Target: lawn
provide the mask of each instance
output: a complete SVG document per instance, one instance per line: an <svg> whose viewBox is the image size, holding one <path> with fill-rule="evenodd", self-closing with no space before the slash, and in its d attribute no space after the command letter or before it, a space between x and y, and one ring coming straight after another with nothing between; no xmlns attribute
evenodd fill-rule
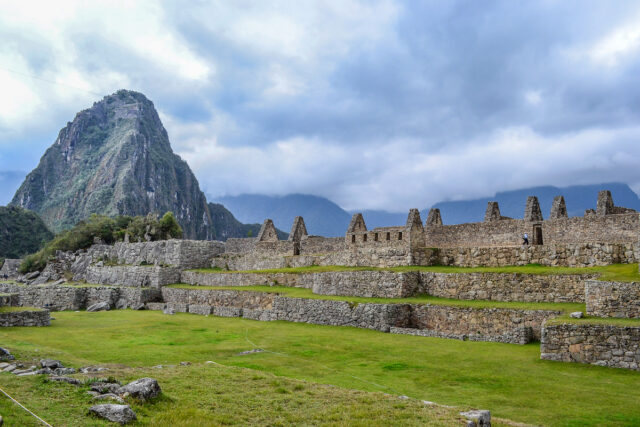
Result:
<svg viewBox="0 0 640 427"><path fill-rule="evenodd" d="M585 303L520 302L512 302L481 300L463 300L444 298L427 295L419 295L414 297L396 298L340 296L314 294L311 289L282 286L257 285L253 286L225 286L221 287L180 284L166 286L173 288L201 290L232 290L238 292L260 292L273 293L287 297L344 301L356 303L409 304L425 304L475 308L504 308L530 310L555 310L567 313L579 311L585 312Z"/></svg>
<svg viewBox="0 0 640 427"><path fill-rule="evenodd" d="M384 424L393 419L398 424L420 423L395 405L412 405L411 400L386 404L383 399L369 407L347 397L350 389L410 396L443 404L490 409L493 416L534 424L555 425L640 425L640 372L610 368L540 360L538 344L523 346L483 342L473 342L388 334L370 330L280 322L260 322L235 318L206 317L182 313L170 316L157 312L124 310L108 312L57 312L50 328L8 328L0 330L0 342L19 356L57 358L75 366L99 363L130 367L123 371L129 378L150 375L160 379L170 400L158 403L160 413L151 424L181 424L168 408L177 408L196 425L199 414L216 423L246 423L254 419L263 424L313 423L324 418L324 412L335 422L366 424L370 410L374 424ZM0 374L1 387L12 390L44 416L63 420L66 402L72 404L78 398L52 393L52 402L43 398L51 393L34 378L16 378L9 374ZM319 398L300 397L296 392L297 383L284 378L273 378L269 374L309 381L302 386L312 388ZM193 366L156 370L148 368L155 365L178 364L189 360ZM206 361L255 370L215 370ZM240 352L261 347L265 352L239 356ZM330 384L341 388L317 389L310 383ZM74 415L86 410L88 403L76 404ZM251 376L268 378L263 382L251 380ZM365 399L378 399L366 394Z"/></svg>
<svg viewBox="0 0 640 427"><path fill-rule="evenodd" d="M532 264L521 266L489 267L464 267L442 266L404 266L384 268L361 266L354 267L348 266L313 266L258 270L229 271L219 268L207 268L190 270L203 273L221 273L225 274L244 273L266 274L273 273L285 273L296 274L322 272L349 271L389 271L402 272L421 271L443 273L499 273L549 275L556 274L562 275L589 274L597 274L600 280L613 281L640 281L640 275L637 262L634 264L614 264L605 266L587 267L560 267Z"/></svg>

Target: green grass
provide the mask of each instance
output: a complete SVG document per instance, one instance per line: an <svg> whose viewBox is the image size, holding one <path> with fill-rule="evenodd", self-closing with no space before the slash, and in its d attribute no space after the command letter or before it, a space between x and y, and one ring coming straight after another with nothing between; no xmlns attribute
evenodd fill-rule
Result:
<svg viewBox="0 0 640 427"><path fill-rule="evenodd" d="M343 423L332 417L327 420L340 424L380 424L393 423L393 414L377 422L378 412L372 412L373 422L364 415L385 403L377 403L358 412L363 420L354 415L360 404L341 403L343 389L332 387L326 400L304 403L306 395L296 408L297 392L285 378L274 378L265 373L346 388L380 392L433 401L443 404L490 409L493 416L540 425L640 425L640 372L587 365L540 360L539 344L520 345L462 341L389 334L357 328L324 326L285 322L262 322L233 318L207 317L180 313L170 317L159 312L121 310L95 313L58 312L49 328L4 328L0 330L0 342L19 357L53 357L75 366L100 363L143 368L128 375L132 378L148 375L158 378L171 400L141 412L151 425L197 423L199 415L214 424L231 423L247 424L257 416L258 424L297 424L317 422L326 403L328 416L339 410L353 414ZM37 379L0 374L2 387L17 394L44 416L55 415L50 421L64 420L67 402L77 402L54 393L37 392ZM245 375L222 381L220 376L233 375L234 370L213 370L202 363L209 360L222 364L253 369L256 377L269 377L268 384L257 386ZM174 364L187 360L197 364L183 370L149 370L148 366ZM68 417L80 416L89 404L84 401ZM259 347L268 351L242 356L236 354ZM410 419L397 418L396 424L411 424Z"/></svg>
<svg viewBox="0 0 640 427"><path fill-rule="evenodd" d="M581 324L587 324L602 325L640 327L640 318L608 318L589 316L585 316L579 319L569 317L567 314L547 321L548 324L560 324L564 323Z"/></svg>
<svg viewBox="0 0 640 427"><path fill-rule="evenodd" d="M347 271L387 271L402 272L421 271L443 273L506 273L510 274L561 275L568 275L591 274L598 275L600 280L615 281L640 281L640 275L637 264L616 264L604 266L588 267L557 267L532 264L521 266L489 267L463 267L441 266L406 266L383 268L361 266L357 267L343 266L311 266L303 267L256 270L229 271L218 268L208 268L189 270L202 273L234 274L241 273L267 274L280 273L300 274L305 273Z"/></svg>
<svg viewBox="0 0 640 427"><path fill-rule="evenodd" d="M34 307L17 307L7 306L4 306L0 307L0 313L14 312L29 311L42 311L42 309Z"/></svg>
<svg viewBox="0 0 640 427"><path fill-rule="evenodd" d="M253 286L237 286L219 287L182 284L176 284L167 286L173 288L203 290L231 290L241 292L260 292L273 293L284 296L299 298L345 301L356 303L386 303L399 304L403 303L418 304L427 304L460 307L477 308L505 308L531 310L555 310L567 313L578 311L585 311L585 303L508 302L481 300L464 300L443 298L426 295L421 295L413 297L399 298L364 297L346 296L338 296L314 294L311 289L282 286L257 285Z"/></svg>

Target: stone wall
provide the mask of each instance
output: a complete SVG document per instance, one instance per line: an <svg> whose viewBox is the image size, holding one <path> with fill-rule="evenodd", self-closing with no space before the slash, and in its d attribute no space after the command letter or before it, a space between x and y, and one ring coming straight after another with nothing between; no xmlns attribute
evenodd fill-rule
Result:
<svg viewBox="0 0 640 427"><path fill-rule="evenodd" d="M429 330L438 332L442 334L449 334L454 337L465 336L470 340L491 341L524 344L530 341L521 342L522 336L528 336L535 340L539 340L541 336L541 328L544 321L562 314L560 311L542 310L527 310L500 308L474 308L425 304L423 305L413 305L411 323L409 327L421 330ZM529 328L530 333L526 330L521 328Z"/></svg>
<svg viewBox="0 0 640 427"><path fill-rule="evenodd" d="M607 265L617 263L637 263L640 256L640 244L630 244L584 243L586 244L568 244L507 247L449 248L440 248L438 258L440 264L465 267L523 265L534 263L552 266L584 267L590 266Z"/></svg>
<svg viewBox="0 0 640 427"><path fill-rule="evenodd" d="M113 285L131 287L151 287L158 288L168 284L180 283L181 268L173 267L145 266L111 266L89 265L82 276L87 283ZM79 277L73 277L77 280L81 278Z"/></svg>
<svg viewBox="0 0 640 427"><path fill-rule="evenodd" d="M606 325L599 325L583 323L577 324L566 323L554 325L545 325L542 330L541 349L541 359L557 361L586 363L604 366L640 370L640 326L630 327Z"/></svg>
<svg viewBox="0 0 640 427"><path fill-rule="evenodd" d="M605 317L630 318L640 318L640 282L610 282L590 280L586 282L585 287L587 314L592 316Z"/></svg>
<svg viewBox="0 0 640 427"><path fill-rule="evenodd" d="M560 218L543 221L526 221L522 219L503 219L485 222L450 225L428 225L425 230L425 246L439 248L460 247L512 246L521 244L523 234L527 231L531 242L534 235L534 226L540 225L542 230L542 239L544 244L579 244L587 242L624 243L636 243L638 239L638 231L640 227L640 219L638 213L625 213L600 216L588 215L582 217Z"/></svg>
<svg viewBox="0 0 640 427"><path fill-rule="evenodd" d="M203 273L195 271L187 271L181 272L181 282L187 284L203 286L228 286L279 285L295 287L312 287L312 283L301 279L307 274L277 273Z"/></svg>
<svg viewBox="0 0 640 427"><path fill-rule="evenodd" d="M0 327L29 326L50 326L50 314L48 310L24 310L26 311L10 312L0 312Z"/></svg>
<svg viewBox="0 0 640 427"><path fill-rule="evenodd" d="M425 304L383 304L285 297L272 293L244 291L205 289L190 289L165 287L162 291L166 306L177 311L210 314L216 314L222 307L224 315L235 315L257 320L281 320L328 325L351 326L378 330L388 332L395 328L394 332L464 339L523 344L540 338L542 321L560 315L560 311L493 308L482 309L452 306L440 306ZM165 307L151 304L150 308L159 309Z"/></svg>
<svg viewBox="0 0 640 427"><path fill-rule="evenodd" d="M154 264L167 265L184 268L202 268L210 266L210 259L219 254L224 252L224 243L215 241L183 240L170 240L151 242L129 243L120 242L108 247L107 257L112 260L117 260L118 264L130 264L134 265L145 264Z"/></svg>
<svg viewBox="0 0 640 427"><path fill-rule="evenodd" d="M21 259L5 259L0 270L0 278L13 278L19 276L18 269L22 261Z"/></svg>
<svg viewBox="0 0 640 427"><path fill-rule="evenodd" d="M337 252L346 250L346 246L343 237L328 238L319 236L306 236L301 239L300 246L300 254L323 254L331 252Z"/></svg>
<svg viewBox="0 0 640 427"><path fill-rule="evenodd" d="M584 281L596 277L592 274L570 275L545 275L490 273L446 273L420 272L420 285L419 292L439 297L468 300L518 301L527 302L585 302L585 296Z"/></svg>
<svg viewBox="0 0 640 427"><path fill-rule="evenodd" d="M58 286L32 286L9 284L0 284L0 292L13 293L18 294L18 300L16 305L20 306L45 308L52 311L73 310L82 310L95 303L104 301L108 302L112 308L139 308L148 302L160 301L162 297L159 290L150 288L87 287L66 286L62 285Z"/></svg>
<svg viewBox="0 0 640 427"><path fill-rule="evenodd" d="M299 282L305 287L311 286L314 294L371 297L398 298L414 296L418 293L420 285L420 274L416 272L402 273L387 271L341 271L339 272L331 272L313 273L301 275Z"/></svg>

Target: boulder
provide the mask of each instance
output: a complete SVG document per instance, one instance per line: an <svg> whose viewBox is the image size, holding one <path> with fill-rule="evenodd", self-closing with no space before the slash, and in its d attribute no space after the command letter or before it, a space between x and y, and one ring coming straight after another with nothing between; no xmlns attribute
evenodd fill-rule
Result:
<svg viewBox="0 0 640 427"><path fill-rule="evenodd" d="M173 315L175 314L175 310L172 308L165 308L163 311L164 314Z"/></svg>
<svg viewBox="0 0 640 427"><path fill-rule="evenodd" d="M100 404L91 407L89 411L99 417L106 419L110 421L119 423L122 425L126 424L137 419L135 412L131 409L129 405L111 404Z"/></svg>
<svg viewBox="0 0 640 427"><path fill-rule="evenodd" d="M161 389L157 381L152 378L141 378L117 389L117 394L122 395L127 395L142 400L147 400L156 397L161 393Z"/></svg>
<svg viewBox="0 0 640 427"><path fill-rule="evenodd" d="M584 315L583 312L572 312L571 314L570 312L570 317L573 318L583 318Z"/></svg>
<svg viewBox="0 0 640 427"><path fill-rule="evenodd" d="M24 279L27 280L32 280L36 278L40 275L40 273L39 271L36 271L29 273L24 276Z"/></svg>
<svg viewBox="0 0 640 427"><path fill-rule="evenodd" d="M96 303L88 307L87 310L89 312L106 311L110 310L110 306L109 302L104 301L102 302Z"/></svg>
<svg viewBox="0 0 640 427"><path fill-rule="evenodd" d="M112 393L117 393L120 388L121 388L120 384L114 383L113 383L96 382L91 385L91 390L97 392L101 394Z"/></svg>
<svg viewBox="0 0 640 427"><path fill-rule="evenodd" d="M43 359L39 361L42 368L47 368L53 370L57 369L58 368L63 368L64 366L59 360L49 359Z"/></svg>
<svg viewBox="0 0 640 427"><path fill-rule="evenodd" d="M14 360L15 358L10 352L9 350L4 348L0 347L0 360Z"/></svg>
<svg viewBox="0 0 640 427"><path fill-rule="evenodd" d="M469 411L459 413L468 420L470 421L469 425L472 425L480 427L491 427L491 416L490 411L486 410L471 410Z"/></svg>
<svg viewBox="0 0 640 427"><path fill-rule="evenodd" d="M54 370L54 374L60 376L74 374L76 373L76 369L74 368L66 368L62 367L64 368L58 368Z"/></svg>

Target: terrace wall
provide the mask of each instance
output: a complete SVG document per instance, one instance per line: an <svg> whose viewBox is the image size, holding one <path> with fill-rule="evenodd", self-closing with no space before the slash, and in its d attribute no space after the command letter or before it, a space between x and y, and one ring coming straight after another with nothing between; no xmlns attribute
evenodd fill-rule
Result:
<svg viewBox="0 0 640 427"><path fill-rule="evenodd" d="M38 327L50 325L50 314L48 310L38 310L36 311L29 311L7 312L0 312L0 327L29 326L36 326Z"/></svg>
<svg viewBox="0 0 640 427"><path fill-rule="evenodd" d="M168 284L179 283L182 269L175 267L143 266L111 266L89 265L82 276L88 283L99 284L113 285L129 287L151 287L158 288ZM77 277L76 280L80 279L81 277Z"/></svg>
<svg viewBox="0 0 640 427"><path fill-rule="evenodd" d="M640 326L630 327L606 325L584 324L576 324L567 323L554 325L545 325L542 330L541 349L541 359L557 361L586 363L604 366L640 370Z"/></svg>
<svg viewBox="0 0 640 427"><path fill-rule="evenodd" d="M630 318L640 318L640 282L608 282L591 280L586 282L585 287L587 314L592 316L605 317Z"/></svg>

